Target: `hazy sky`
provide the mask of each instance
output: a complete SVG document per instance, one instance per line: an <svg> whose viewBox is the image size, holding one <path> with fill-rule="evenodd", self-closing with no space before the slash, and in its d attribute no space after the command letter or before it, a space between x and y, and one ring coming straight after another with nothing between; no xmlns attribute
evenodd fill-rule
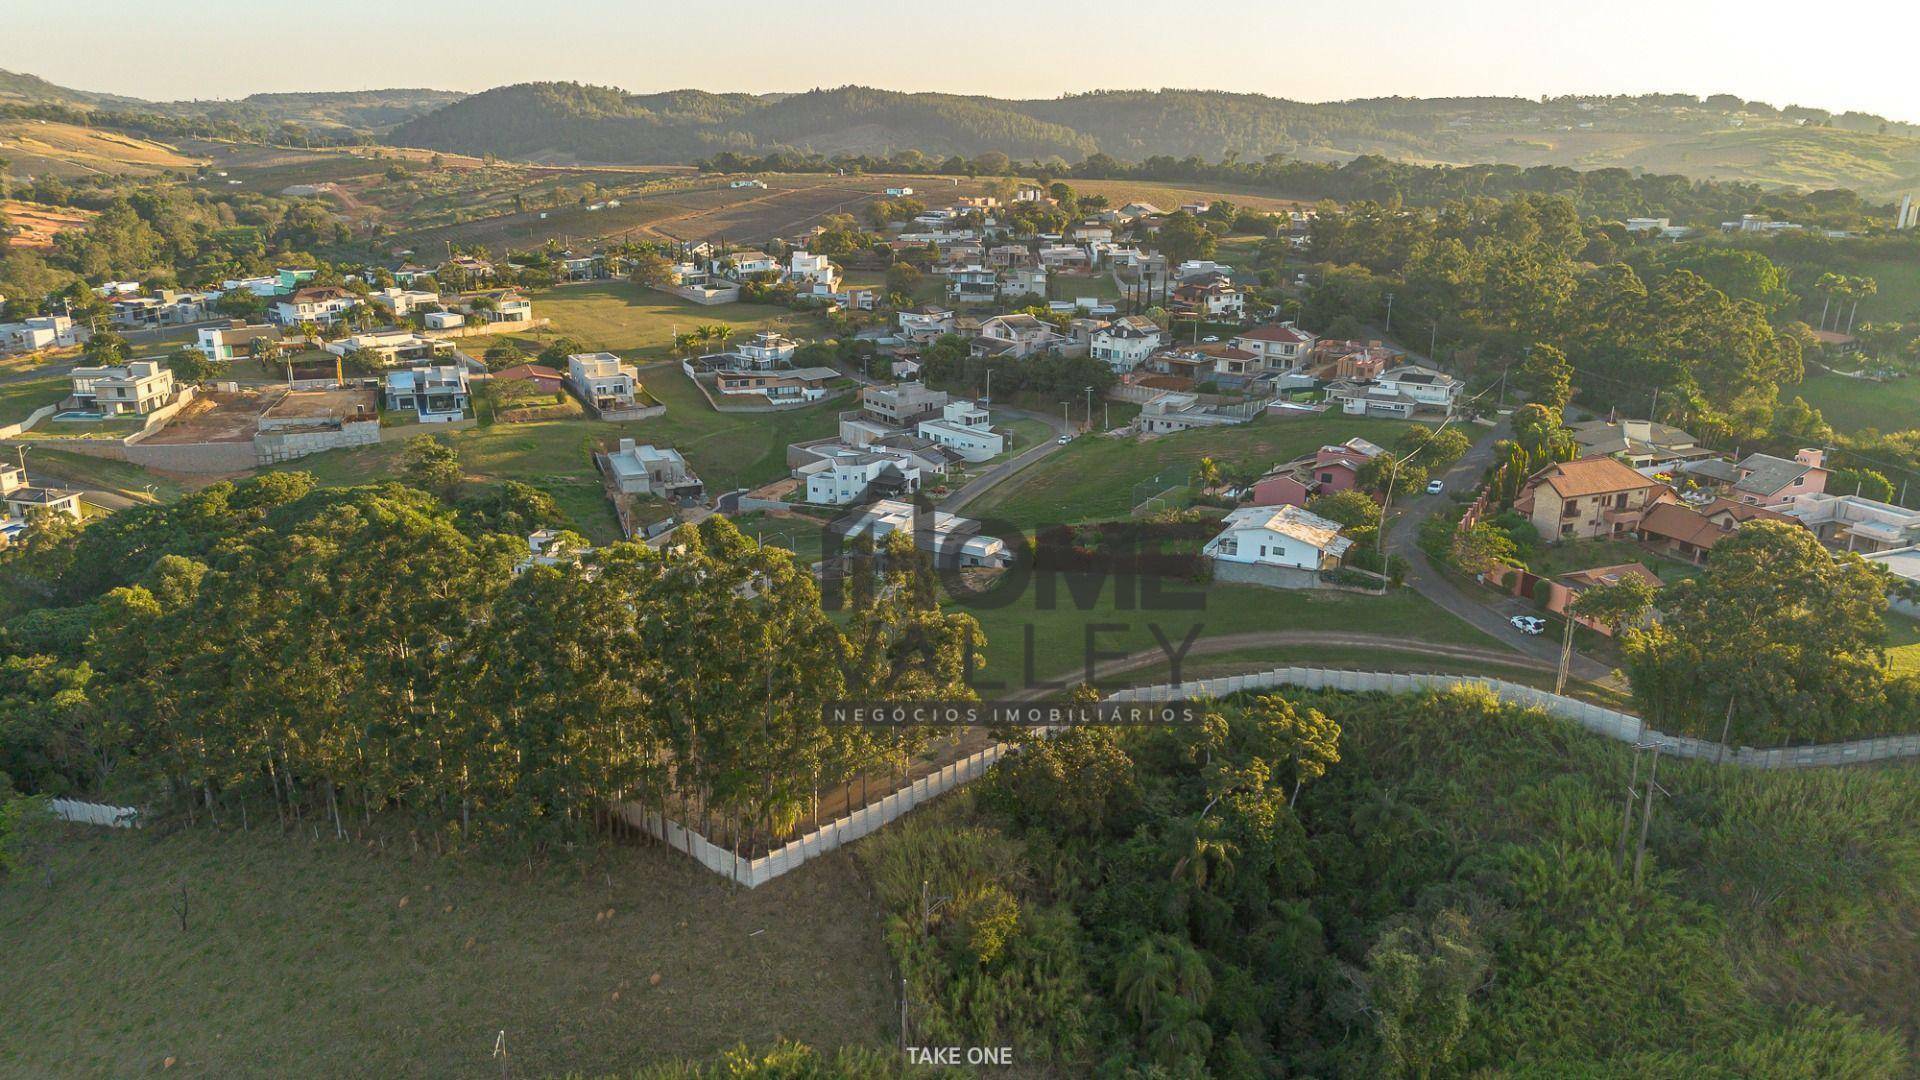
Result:
<svg viewBox="0 0 1920 1080"><path fill-rule="evenodd" d="M419 86L471 91L508 83L552 79L608 84L640 92L685 87L761 92L844 85L1034 96L1095 88L1187 87L1258 92L1308 101L1391 95L1726 92L1769 102L1867 111L1920 122L1920 82L1910 4L1878 0L1836 0L1818 5L1707 0L1615 0L1611 2L1355 0L1309 6L1247 0L1181 4L1070 0L838 0L823 4L745 0L465 0L461 3L354 0L301 4L198 0L180 7L114 0L0 0L0 68L31 72L65 85L150 98L239 97L253 92Z"/></svg>

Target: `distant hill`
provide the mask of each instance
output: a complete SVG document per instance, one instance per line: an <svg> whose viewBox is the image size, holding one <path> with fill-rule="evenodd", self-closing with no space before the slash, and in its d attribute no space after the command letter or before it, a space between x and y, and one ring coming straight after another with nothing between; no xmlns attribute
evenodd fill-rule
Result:
<svg viewBox="0 0 1920 1080"><path fill-rule="evenodd" d="M462 99L461 93L429 89L387 89L363 91L258 94L239 100L182 101L162 102L79 90L55 84L34 75L0 70L0 104L48 105L226 121L256 127L293 123L319 131L344 131L377 134L414 117L423 115Z"/></svg>
<svg viewBox="0 0 1920 1080"><path fill-rule="evenodd" d="M541 160L623 163L686 163L725 151L887 155L909 150L940 157L1001 151L1019 160L1080 160L1095 152L1132 162L1155 156L1258 159L1276 153L1295 159L1339 161L1365 153L1428 164L1491 163L1621 168L1796 187L1851 187L1873 196L1920 188L1920 127L1867 114L1768 105L1727 96L1646 95L1633 97L1373 99L1317 104L1246 94L1194 90L1102 91L1045 100L1014 100L846 87L792 95L753 96L692 91L647 95L569 83L537 83L491 89L399 125L384 137L395 144Z"/></svg>

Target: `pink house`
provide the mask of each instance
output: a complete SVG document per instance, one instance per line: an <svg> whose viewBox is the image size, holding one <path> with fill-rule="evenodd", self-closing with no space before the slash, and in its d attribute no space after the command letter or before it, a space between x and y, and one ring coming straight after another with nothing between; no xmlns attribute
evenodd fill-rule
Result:
<svg viewBox="0 0 1920 1080"><path fill-rule="evenodd" d="M1803 447L1790 460L1764 454L1752 454L1735 466L1737 478L1731 486L1735 501L1755 506L1774 508L1790 503L1794 496L1823 493L1828 472L1824 465L1824 450Z"/></svg>
<svg viewBox="0 0 1920 1080"><path fill-rule="evenodd" d="M1359 468L1382 450L1366 440L1356 438L1340 445L1323 445L1310 457L1305 457L1276 466L1254 483L1250 503L1255 506L1293 505L1303 507L1312 496L1347 490L1356 487Z"/></svg>

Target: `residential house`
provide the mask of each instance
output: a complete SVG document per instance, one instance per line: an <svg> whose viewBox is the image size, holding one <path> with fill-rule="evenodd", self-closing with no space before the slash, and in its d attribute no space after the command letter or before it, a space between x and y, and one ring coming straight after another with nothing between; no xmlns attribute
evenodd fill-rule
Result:
<svg viewBox="0 0 1920 1080"><path fill-rule="evenodd" d="M386 329L355 334L321 346L324 351L343 357L352 352L363 351L377 354L381 367L399 364L433 363L443 359L455 350L452 342L423 336L402 329Z"/></svg>
<svg viewBox="0 0 1920 1080"><path fill-rule="evenodd" d="M1037 263L1037 257L1031 248L1024 244L1007 244L994 246L985 252L986 265L995 269L1033 269Z"/></svg>
<svg viewBox="0 0 1920 1080"><path fill-rule="evenodd" d="M1798 496L1823 493L1829 472L1824 466L1824 450L1802 447L1791 460L1765 454L1752 454L1735 465L1736 478L1730 488L1730 496L1737 501L1765 507L1782 509Z"/></svg>
<svg viewBox="0 0 1920 1080"><path fill-rule="evenodd" d="M172 371L158 361L132 361L124 365L76 367L70 370L71 389L70 408L112 416L125 415L145 415L172 403L176 392L175 378Z"/></svg>
<svg viewBox="0 0 1920 1080"><path fill-rule="evenodd" d="M521 364L493 373L491 378L496 381L524 381L532 384L542 391L549 393L561 393L569 382L568 374L552 368L533 364Z"/></svg>
<svg viewBox="0 0 1920 1080"><path fill-rule="evenodd" d="M1173 275L1177 281L1188 282L1204 279L1230 279L1234 269L1230 266L1211 260L1191 259L1182 262L1175 268Z"/></svg>
<svg viewBox="0 0 1920 1080"><path fill-rule="evenodd" d="M460 328L466 324L467 315L459 311L437 310L424 313L423 318L424 327L429 330L447 330Z"/></svg>
<svg viewBox="0 0 1920 1080"><path fill-rule="evenodd" d="M936 339L942 335L953 332L955 313L953 308L933 305L924 305L897 313L901 335L911 341L923 343Z"/></svg>
<svg viewBox="0 0 1920 1080"><path fill-rule="evenodd" d="M1049 279L1046 269L1028 267L1004 269L999 275L998 294L1002 300L1017 301L1023 298L1043 298L1048 294Z"/></svg>
<svg viewBox="0 0 1920 1080"><path fill-rule="evenodd" d="M971 401L958 400L945 403L940 418L920 420L916 429L919 436L952 450L965 461L978 463L1000 455L1005 449L1004 436L992 428L988 411Z"/></svg>
<svg viewBox="0 0 1920 1080"><path fill-rule="evenodd" d="M1169 346L1152 355L1146 365L1150 371L1188 378L1197 383L1218 382L1234 386L1243 385L1262 373L1258 359L1254 354L1229 344L1218 342Z"/></svg>
<svg viewBox="0 0 1920 1080"><path fill-rule="evenodd" d="M798 342L776 331L760 331L750 336L746 341L735 344L731 353L744 361L744 366L755 368L770 368L788 366L799 346Z"/></svg>
<svg viewBox="0 0 1920 1080"><path fill-rule="evenodd" d="M700 498L704 491L704 484L691 470L683 456L674 449L646 444L637 445L632 438L619 439L618 448L604 457L619 492L627 494L646 495L674 501Z"/></svg>
<svg viewBox="0 0 1920 1080"><path fill-rule="evenodd" d="M638 388L637 369L610 352L569 355L567 379L578 396L597 410L618 410L633 408Z"/></svg>
<svg viewBox="0 0 1920 1080"><path fill-rule="evenodd" d="M459 308L472 319L486 324L531 321L533 317L532 303L528 297L515 290L504 290L496 292L464 298Z"/></svg>
<svg viewBox="0 0 1920 1080"><path fill-rule="evenodd" d="M360 298L336 286L300 288L273 303L268 310L268 319L283 327L312 323L323 326L331 325L361 303Z"/></svg>
<svg viewBox="0 0 1920 1080"><path fill-rule="evenodd" d="M19 525L27 524L35 517L46 514L63 514L77 520L84 516L79 492L34 485L28 482L25 473L16 466L0 466L0 500L4 501L7 522ZM23 531L19 528L9 528L4 531L9 538Z"/></svg>
<svg viewBox="0 0 1920 1080"><path fill-rule="evenodd" d="M9 351L27 351L50 348L66 347L78 344L84 335L69 316L62 315L30 317L21 322L0 324L0 348Z"/></svg>
<svg viewBox="0 0 1920 1080"><path fill-rule="evenodd" d="M389 309L395 319L405 318L421 307L435 306L440 303L440 295L436 292L393 287L371 293L370 299L375 304Z"/></svg>
<svg viewBox="0 0 1920 1080"><path fill-rule="evenodd" d="M1813 492L1798 494L1776 509L1807 527L1826 545L1846 551L1872 553L1920 545L1920 512L1856 495Z"/></svg>
<svg viewBox="0 0 1920 1080"><path fill-rule="evenodd" d="M250 355L252 342L259 339L277 345L282 337L280 328L270 325L248 325L240 320L233 320L228 326L199 328L195 348L213 362L231 361Z"/></svg>
<svg viewBox="0 0 1920 1080"><path fill-rule="evenodd" d="M801 250L791 252L788 278L800 295L830 298L840 290L841 271L826 255L817 255Z"/></svg>
<svg viewBox="0 0 1920 1080"><path fill-rule="evenodd" d="M1292 505L1272 507L1247 507L1231 511L1224 521L1222 531L1206 543L1202 554L1216 562L1296 569L1317 572L1336 569L1353 540L1340 534L1339 524Z"/></svg>
<svg viewBox="0 0 1920 1080"><path fill-rule="evenodd" d="M918 511L912 503L892 499L879 499L832 523L829 528L846 541L865 536L877 547L892 533L905 530L914 537L916 546L932 555L937 564L947 566L1001 567L1012 558L1002 539L979 534L980 522L937 510Z"/></svg>
<svg viewBox="0 0 1920 1080"><path fill-rule="evenodd" d="M1389 369L1376 378L1376 383L1396 393L1413 400L1422 408L1450 413L1464 386L1462 382L1430 367L1416 364L1409 364Z"/></svg>
<svg viewBox="0 0 1920 1080"><path fill-rule="evenodd" d="M1226 412L1217 406L1200 402L1197 394L1167 391L1155 396L1143 406L1136 422L1144 434L1163 434L1203 427L1229 426L1248 422L1251 415L1244 410Z"/></svg>
<svg viewBox="0 0 1920 1080"><path fill-rule="evenodd" d="M975 304L991 303L999 297L999 272L982 266L966 266L951 271L948 275L947 295L954 303Z"/></svg>
<svg viewBox="0 0 1920 1080"><path fill-rule="evenodd" d="M1206 284L1185 284L1175 287L1170 298L1170 308L1175 314L1215 321L1238 321L1244 317L1245 305L1244 293L1231 283L1217 281Z"/></svg>
<svg viewBox="0 0 1920 1080"><path fill-rule="evenodd" d="M886 386L871 385L862 388L860 395L862 412L879 423L898 428L914 425L921 421L941 414L949 399L946 391L932 390L917 382L907 382Z"/></svg>
<svg viewBox="0 0 1920 1080"><path fill-rule="evenodd" d="M1037 255L1044 269L1069 273L1083 272L1091 268L1091 255L1084 247L1073 245L1052 244L1041 247Z"/></svg>
<svg viewBox="0 0 1920 1080"><path fill-rule="evenodd" d="M778 274L780 270L779 262L766 252L757 250L744 250L717 257L712 266L713 272L726 274L737 280L760 274Z"/></svg>
<svg viewBox="0 0 1920 1080"><path fill-rule="evenodd" d="M1022 359L1059 347L1065 340L1049 324L1030 314L999 315L985 320L969 351L974 357L993 356Z"/></svg>
<svg viewBox="0 0 1920 1080"><path fill-rule="evenodd" d="M385 384L386 408L394 410L411 410L422 423L452 422L464 418L470 402L467 374L463 365L425 365L389 372Z"/></svg>
<svg viewBox="0 0 1920 1080"><path fill-rule="evenodd" d="M1703 505L1690 505L1668 495L1662 495L1646 512L1635 529L1641 542L1651 550L1697 564L1704 564L1713 548L1726 536L1753 520L1791 521L1795 519L1776 511L1725 499L1714 499Z"/></svg>
<svg viewBox="0 0 1920 1080"><path fill-rule="evenodd" d="M1548 465L1529 478L1515 502L1515 509L1527 517L1542 537L1552 540L1614 537L1634 532L1647 510L1669 489L1610 457L1592 457Z"/></svg>
<svg viewBox="0 0 1920 1080"><path fill-rule="evenodd" d="M1590 568L1566 573L1536 589L1535 598L1546 611L1565 616L1605 636L1612 636L1614 627L1600 620L1569 614L1569 609L1581 594L1592 588L1616 585L1629 580L1637 580L1656 590L1666 585L1660 577L1640 562Z"/></svg>
<svg viewBox="0 0 1920 1080"><path fill-rule="evenodd" d="M1714 456L1712 451L1698 445L1694 436L1676 427L1647 420L1623 419L1597 419L1568 425L1584 456L1611 455L1638 470L1659 469Z"/></svg>
<svg viewBox="0 0 1920 1080"><path fill-rule="evenodd" d="M1384 452L1382 448L1364 439L1356 437L1341 444L1323 445L1313 454L1276 465L1252 484L1249 504L1256 506L1294 505L1304 507L1311 497L1356 488L1359 471L1366 462Z"/></svg>
<svg viewBox="0 0 1920 1080"><path fill-rule="evenodd" d="M807 502L820 505L850 505L882 498L895 498L917 492L921 486L921 473L918 467L904 462L894 454L844 448L833 448L795 471L805 481Z"/></svg>
<svg viewBox="0 0 1920 1080"><path fill-rule="evenodd" d="M124 296L113 299L110 304L112 325L123 329L146 329L164 326L186 325L207 319L219 297L219 293L160 290L158 296Z"/></svg>
<svg viewBox="0 0 1920 1080"><path fill-rule="evenodd" d="M1312 344L1307 362L1308 373L1319 379L1365 382L1376 379L1399 358L1400 354L1378 341L1323 339Z"/></svg>
<svg viewBox="0 0 1920 1080"><path fill-rule="evenodd" d="M488 281L494 276L495 268L491 262L474 256L460 255L443 262L436 272L437 276L457 278L463 277L471 281Z"/></svg>
<svg viewBox="0 0 1920 1080"><path fill-rule="evenodd" d="M772 403L816 401L826 395L828 386L833 380L844 377L835 369L826 366L766 371L722 371L715 373L716 389L723 395L763 395Z"/></svg>
<svg viewBox="0 0 1920 1080"><path fill-rule="evenodd" d="M1256 356L1261 368L1271 372L1288 372L1304 367L1309 358L1316 339L1314 335L1299 328L1291 321L1259 325L1231 338L1232 346Z"/></svg>

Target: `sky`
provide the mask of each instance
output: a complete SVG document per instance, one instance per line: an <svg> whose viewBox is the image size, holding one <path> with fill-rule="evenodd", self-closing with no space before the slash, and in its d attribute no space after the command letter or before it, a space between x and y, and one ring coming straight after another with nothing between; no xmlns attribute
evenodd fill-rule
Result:
<svg viewBox="0 0 1920 1080"><path fill-rule="evenodd" d="M1313 102L1360 97L1664 92L1731 93L1753 100L1865 111L1920 123L1920 75L1914 64L1911 6L1889 0L1833 0L1817 5L1759 0L1611 0L1605 3L1540 0L1358 0L1308 5L1238 0L1183 4L1129 0L845 0L811 5L782 0L463 0L334 0L314 5L205 0L177 9L118 0L43 0L0 0L0 68L30 72L64 85L152 99L223 98L272 91L429 87L465 91L534 80L569 80L645 92L690 87L719 91L795 91L853 83L888 88L1044 98L1087 89L1180 87L1255 92Z"/></svg>

